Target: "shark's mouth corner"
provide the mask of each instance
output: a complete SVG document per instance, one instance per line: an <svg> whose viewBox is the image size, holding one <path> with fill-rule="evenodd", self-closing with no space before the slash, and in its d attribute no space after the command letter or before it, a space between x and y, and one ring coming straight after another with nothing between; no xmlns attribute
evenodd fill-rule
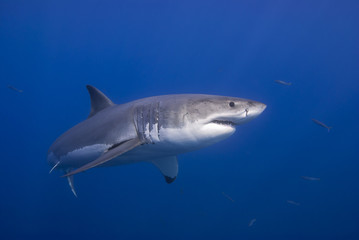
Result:
<svg viewBox="0 0 359 240"><path fill-rule="evenodd" d="M234 122L226 120L214 120L210 122L213 123L223 125L229 126L233 127L237 125L234 123Z"/></svg>

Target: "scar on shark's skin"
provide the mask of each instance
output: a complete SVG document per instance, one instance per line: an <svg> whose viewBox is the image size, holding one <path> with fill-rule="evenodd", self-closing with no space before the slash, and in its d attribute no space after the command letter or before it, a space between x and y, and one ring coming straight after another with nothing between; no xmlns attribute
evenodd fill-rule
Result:
<svg viewBox="0 0 359 240"><path fill-rule="evenodd" d="M183 115L183 119L181 120L185 121L185 119L189 113L188 112Z"/></svg>
<svg viewBox="0 0 359 240"><path fill-rule="evenodd" d="M141 99L118 105L114 103L104 94L93 86L87 85L91 103L91 110L87 119L62 134L50 147L48 153L48 161L51 168L50 173L54 170L60 170L64 172L72 191L76 195L73 178L75 174L86 171L95 167L107 167L140 162L148 162L156 166L162 174L167 183L171 183L177 178L178 170L178 164L177 155L207 147L232 135L235 131L237 126L250 121L260 115L267 106L262 103L241 98L198 94L183 94L158 96ZM233 202L234 200L223 192L222 194Z"/></svg>

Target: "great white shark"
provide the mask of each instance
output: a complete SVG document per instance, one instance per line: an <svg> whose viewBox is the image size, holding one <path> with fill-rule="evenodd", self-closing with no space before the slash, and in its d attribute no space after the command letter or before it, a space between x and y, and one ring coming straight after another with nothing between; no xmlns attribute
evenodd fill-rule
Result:
<svg viewBox="0 0 359 240"><path fill-rule="evenodd" d="M91 111L87 119L81 122L64 133L49 148L47 158L51 168L50 173L55 169L64 171L72 191L76 195L73 180L73 175L87 170L94 167L113 166L141 162L149 162L155 165L163 175L167 183L173 182L177 176L178 168L177 155L206 147L229 137L236 131L235 126L248 122L262 113L267 106L261 102L232 97L197 94L189 94L167 95L144 98L123 104L115 104L105 95L93 86L87 85L91 101Z"/></svg>

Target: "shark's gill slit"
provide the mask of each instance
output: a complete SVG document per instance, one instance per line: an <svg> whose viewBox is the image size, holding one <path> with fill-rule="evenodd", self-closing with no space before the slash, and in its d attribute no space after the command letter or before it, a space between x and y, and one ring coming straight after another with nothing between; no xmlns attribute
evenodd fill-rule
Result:
<svg viewBox="0 0 359 240"><path fill-rule="evenodd" d="M161 103L157 102L155 112L155 122L157 126L157 136L160 141L160 129L161 127L159 119L159 112L160 104Z"/></svg>

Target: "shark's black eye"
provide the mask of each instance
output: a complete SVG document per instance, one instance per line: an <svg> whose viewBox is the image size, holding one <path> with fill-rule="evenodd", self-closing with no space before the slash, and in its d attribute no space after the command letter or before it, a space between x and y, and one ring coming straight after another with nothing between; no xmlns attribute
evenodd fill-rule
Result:
<svg viewBox="0 0 359 240"><path fill-rule="evenodd" d="M229 105L230 107L234 107L235 105L235 103L234 102L230 102Z"/></svg>

